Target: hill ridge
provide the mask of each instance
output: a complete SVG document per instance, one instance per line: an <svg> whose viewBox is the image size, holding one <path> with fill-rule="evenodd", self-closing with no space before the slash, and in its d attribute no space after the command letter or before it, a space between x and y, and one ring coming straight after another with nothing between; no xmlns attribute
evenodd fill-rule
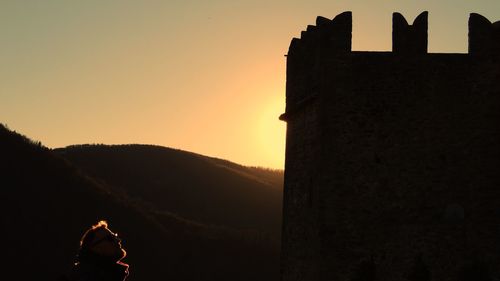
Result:
<svg viewBox="0 0 500 281"><path fill-rule="evenodd" d="M92 176L105 182L112 186L119 187L132 198L137 198L152 205L154 209L160 212L167 211L189 220L211 225L217 225L242 229L254 229L279 235L280 231L281 209L282 173L278 171L247 167L228 161L181 150L155 145L127 144L116 145L84 144L55 149L56 153L60 154Z"/></svg>

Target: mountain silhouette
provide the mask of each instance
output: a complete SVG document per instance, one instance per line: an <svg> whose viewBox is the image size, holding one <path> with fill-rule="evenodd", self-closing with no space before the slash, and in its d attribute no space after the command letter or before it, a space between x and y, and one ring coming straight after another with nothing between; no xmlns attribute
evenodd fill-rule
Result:
<svg viewBox="0 0 500 281"><path fill-rule="evenodd" d="M283 171L245 167L228 161L174 149L149 145L77 145L55 150L55 151L82 169L91 176L117 188L131 197L152 205L152 208L160 212L170 212L184 218L205 224L226 226L241 229L250 229L268 233L278 240L281 223Z"/></svg>
<svg viewBox="0 0 500 281"><path fill-rule="evenodd" d="M0 212L3 246L2 276L7 279L22 280L55 280L68 271L73 262L81 235L88 227L101 219L108 220L112 229L121 235L128 254L126 261L131 264L130 280L276 280L279 275L279 244L263 239L259 232L238 230L226 227L219 227L192 221L167 212L156 213L124 192L99 179L95 179L60 155L42 145L0 125L0 177L2 202Z"/></svg>

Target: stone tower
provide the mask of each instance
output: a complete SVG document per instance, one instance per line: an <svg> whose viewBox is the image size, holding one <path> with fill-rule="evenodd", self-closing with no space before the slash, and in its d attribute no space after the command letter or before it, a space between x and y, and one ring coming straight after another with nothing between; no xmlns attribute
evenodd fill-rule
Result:
<svg viewBox="0 0 500 281"><path fill-rule="evenodd" d="M321 17L291 42L287 57L286 111L280 118L287 122L287 132L282 252L282 281L371 280L391 281L400 280L489 280L500 277L500 22L492 23L480 15L471 13L469 20L469 54L427 54L427 12L420 14L410 26L400 13L393 14L393 52L371 52L351 51L352 16L347 11L331 20Z"/></svg>

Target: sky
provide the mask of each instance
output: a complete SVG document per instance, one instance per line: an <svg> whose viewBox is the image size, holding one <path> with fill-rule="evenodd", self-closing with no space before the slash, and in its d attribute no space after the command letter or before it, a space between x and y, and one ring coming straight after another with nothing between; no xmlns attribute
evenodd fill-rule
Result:
<svg viewBox="0 0 500 281"><path fill-rule="evenodd" d="M161 145L225 159L244 165L282 169L284 165L286 123L277 120L285 108L286 55L291 38L296 37L320 15L331 19L344 11L353 11L353 50L374 51L387 51L391 50L392 12L401 12L410 24L421 11L429 11L429 52L467 53L467 24L469 12L480 13L492 22L500 20L500 0L421 0L417 1L395 0L311 0L307 1L237 0L170 0L158 1L144 0L28 1L0 0L0 123L52 148L88 143L118 144L133 143Z"/></svg>

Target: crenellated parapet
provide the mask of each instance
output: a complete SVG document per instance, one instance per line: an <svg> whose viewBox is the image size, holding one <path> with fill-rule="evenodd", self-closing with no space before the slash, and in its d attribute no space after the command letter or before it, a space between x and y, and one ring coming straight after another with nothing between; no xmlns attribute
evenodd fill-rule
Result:
<svg viewBox="0 0 500 281"><path fill-rule="evenodd" d="M348 11L338 15L331 20L324 17L318 16L316 20L316 25L309 25L301 34L300 38L293 38L290 45L288 53L288 59L293 59L296 57L317 57L322 55L343 54L351 52L352 46L352 13ZM411 26L401 13L393 13L392 36L392 52L398 54L426 54L428 50L428 12L424 11L416 17ZM481 15L476 13L471 13L469 20L469 54L478 55L491 55L500 53L500 21L492 23L488 19Z"/></svg>
<svg viewBox="0 0 500 281"><path fill-rule="evenodd" d="M481 15L476 13L471 13L469 19L469 54L474 55L480 55L487 56L496 55L500 54L500 21L494 22L496 23L491 23L488 19Z"/></svg>
<svg viewBox="0 0 500 281"><path fill-rule="evenodd" d="M393 53L404 54L423 54L427 53L428 39L427 30L428 32L428 12L426 11L417 16L412 25L409 25L404 16L399 13L393 13L393 31L392 35L393 39L392 46Z"/></svg>
<svg viewBox="0 0 500 281"><path fill-rule="evenodd" d="M352 16L351 12L344 12L331 20L323 17L317 17L316 21L316 25L309 25L306 30L301 32L300 38L293 38L290 45L287 57L287 111L289 114L296 111L301 108L316 95L318 86L318 81L317 77L324 62L327 57L346 54L351 52ZM284 114L281 119L287 118Z"/></svg>
<svg viewBox="0 0 500 281"><path fill-rule="evenodd" d="M370 53L376 56L377 52L352 52L352 13L349 11L341 13L332 19L318 16L315 25L308 25L306 30L302 31L300 38L293 38L290 45L287 56L287 113L281 117L285 120L320 95L320 90L326 67L335 70L328 73L332 75L345 76L350 70L341 68L351 64L345 62L365 54L361 53ZM393 13L392 20L392 53L395 59L399 59L403 56L409 58L428 54L428 12L424 11L417 16L410 25L401 13ZM484 58L500 56L500 21L493 23L481 15L472 13L469 20L469 55Z"/></svg>
<svg viewBox="0 0 500 281"><path fill-rule="evenodd" d="M316 20L316 25L309 25L306 30L301 32L301 38L293 38L289 48L288 57L306 52L314 52L320 50L318 49L328 50L332 52L351 52L352 16L352 12L345 12L338 15L332 20L319 16Z"/></svg>

